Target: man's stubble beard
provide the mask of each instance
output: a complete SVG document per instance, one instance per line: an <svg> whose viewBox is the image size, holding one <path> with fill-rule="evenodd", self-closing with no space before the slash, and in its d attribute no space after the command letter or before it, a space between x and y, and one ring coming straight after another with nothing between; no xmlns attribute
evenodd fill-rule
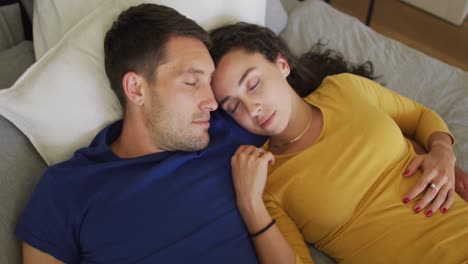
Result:
<svg viewBox="0 0 468 264"><path fill-rule="evenodd" d="M162 103L156 91L152 97L152 106L150 111L145 114L145 124L150 133L153 142L159 149L174 151L186 151L188 152L201 150L207 147L209 142L209 136L207 132L201 133L201 130L196 131L193 126L192 121L202 117L204 113L199 113L192 115L189 119L188 115L183 116L177 115L175 111L170 109Z"/></svg>

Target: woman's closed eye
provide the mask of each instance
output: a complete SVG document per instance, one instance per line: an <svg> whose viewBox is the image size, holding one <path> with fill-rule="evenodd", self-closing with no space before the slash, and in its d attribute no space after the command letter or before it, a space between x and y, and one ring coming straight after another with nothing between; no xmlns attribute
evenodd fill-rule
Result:
<svg viewBox="0 0 468 264"><path fill-rule="evenodd" d="M238 109L240 105L239 101L238 103L237 101L234 105L233 103L231 107L230 105L227 110L229 112L232 114L235 114ZM257 80L255 84L248 88L249 91L253 91L254 90L259 86L260 82L260 80Z"/></svg>
<svg viewBox="0 0 468 264"><path fill-rule="evenodd" d="M193 86L197 86L198 85L198 81L194 81L192 82L185 82L186 85Z"/></svg>
<svg viewBox="0 0 468 264"><path fill-rule="evenodd" d="M257 80L257 81L254 85L249 88L250 92L251 91L257 88L260 82L260 80Z"/></svg>
<svg viewBox="0 0 468 264"><path fill-rule="evenodd" d="M239 103L238 101L237 103L236 103L228 108L228 111L232 114L234 114L238 108L240 104Z"/></svg>

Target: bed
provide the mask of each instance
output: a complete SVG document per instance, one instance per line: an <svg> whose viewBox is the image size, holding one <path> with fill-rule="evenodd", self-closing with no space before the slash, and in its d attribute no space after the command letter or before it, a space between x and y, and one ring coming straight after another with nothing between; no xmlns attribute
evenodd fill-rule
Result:
<svg viewBox="0 0 468 264"><path fill-rule="evenodd" d="M98 130L121 116L121 110L116 99L109 90L103 69L101 48L96 49L102 42L102 34L108 26L108 22L96 26L96 21L105 21L100 12L111 9L118 14L118 5L106 6L110 1L54 1L50 0L34 6L34 44L30 41L4 58L0 52L0 69L15 70L16 74L5 74L9 77L0 91L0 264L20 263L20 242L15 240L12 231L37 181L48 165L54 164L71 156L74 150L87 145ZM357 63L371 60L375 65L376 74L382 75L378 81L390 88L431 108L442 116L457 139L455 150L458 163L464 170L468 170L468 73L437 60L377 33L357 20L334 9L323 1L311 0L300 2L292 0L260 0L256 2L223 0L223 6L212 7L211 14L228 9L242 9L240 5L248 5L248 11L233 15L236 20L264 23L284 38L296 54L303 53L319 40L326 43L329 47L342 52L345 58ZM329 264L335 261L310 245L312 255L316 263ZM192 13L202 25L214 26L215 16L206 19L206 14L198 16ZM18 66L14 63L19 61L19 56L27 57L29 61ZM219 0L202 0L197 7L212 2ZM134 0L128 2L158 2L167 3L170 1L142 1ZM180 5L181 9L189 13L194 11ZM77 94L78 87L81 94Z"/></svg>

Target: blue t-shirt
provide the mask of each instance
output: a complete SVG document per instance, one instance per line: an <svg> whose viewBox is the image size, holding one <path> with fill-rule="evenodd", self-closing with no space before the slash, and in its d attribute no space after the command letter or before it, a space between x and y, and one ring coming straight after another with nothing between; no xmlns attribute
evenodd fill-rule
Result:
<svg viewBox="0 0 468 264"><path fill-rule="evenodd" d="M265 139L245 132L229 118L221 117L222 113L214 112L211 117L210 144L206 149L196 152L162 152L129 159L121 159L110 150L109 145L121 134L122 121L112 124L99 133L89 147L78 150L70 160L50 167L39 182L15 229L15 235L32 246L66 263L250 263L257 263L256 255L237 207L231 176L230 159L240 143L261 145Z"/></svg>

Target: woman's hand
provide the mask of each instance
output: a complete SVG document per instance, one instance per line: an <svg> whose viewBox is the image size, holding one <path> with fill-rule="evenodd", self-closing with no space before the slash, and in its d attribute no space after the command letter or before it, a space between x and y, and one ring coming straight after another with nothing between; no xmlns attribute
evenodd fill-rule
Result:
<svg viewBox="0 0 468 264"><path fill-rule="evenodd" d="M255 205L255 203L262 203L262 194L266 184L268 168L268 164L272 163L273 165L275 159L272 153L256 147L254 146L247 146L243 145L238 148L231 160L231 163L233 175L233 180L237 198L238 205L241 211L243 208Z"/></svg>
<svg viewBox="0 0 468 264"><path fill-rule="evenodd" d="M415 212L418 213L428 206L432 201L432 203L427 209L425 213L429 218L431 216L440 209L444 213L451 207L454 201L455 185L455 175L454 168L456 160L451 146L446 144L435 144L429 153L421 155L416 155L412 162L408 166L403 176L412 176L416 170L421 169L423 174L416 184L404 199L405 203L409 202L419 194L425 192L423 196L416 204L414 208Z"/></svg>

